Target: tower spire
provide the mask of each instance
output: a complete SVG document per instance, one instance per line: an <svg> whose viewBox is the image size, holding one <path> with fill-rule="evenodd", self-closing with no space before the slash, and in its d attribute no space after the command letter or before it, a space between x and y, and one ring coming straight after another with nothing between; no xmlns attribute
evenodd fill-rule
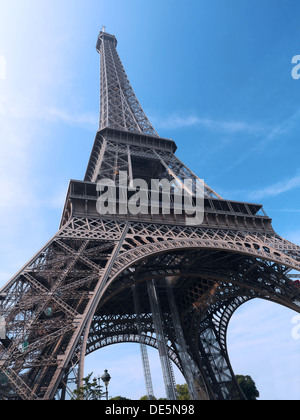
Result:
<svg viewBox="0 0 300 420"><path fill-rule="evenodd" d="M97 40L96 48L100 56L100 116L99 129L110 128L114 129L159 137L143 110L135 94L124 69L116 49L117 43L116 37L107 33L103 25Z"/></svg>

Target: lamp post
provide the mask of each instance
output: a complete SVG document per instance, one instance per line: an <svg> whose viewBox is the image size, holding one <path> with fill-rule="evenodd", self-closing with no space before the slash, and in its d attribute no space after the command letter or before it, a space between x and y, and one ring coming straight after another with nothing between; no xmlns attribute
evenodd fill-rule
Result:
<svg viewBox="0 0 300 420"><path fill-rule="evenodd" d="M111 377L108 372L108 370L105 370L103 376L102 374L101 378L105 385L106 389L106 400L108 400L108 386L111 379Z"/></svg>

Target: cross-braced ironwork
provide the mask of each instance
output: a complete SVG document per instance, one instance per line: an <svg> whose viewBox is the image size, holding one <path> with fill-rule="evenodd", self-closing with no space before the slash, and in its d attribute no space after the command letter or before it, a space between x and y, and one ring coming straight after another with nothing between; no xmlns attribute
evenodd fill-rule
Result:
<svg viewBox="0 0 300 420"><path fill-rule="evenodd" d="M171 360L185 376L192 399L223 399L244 398L234 376L227 349L226 338L228 325L233 314L244 303L255 298L265 299L300 312L300 290L292 279L291 269L300 271L300 247L282 238L273 230L270 218L265 214L261 205L223 199L205 184L204 219L200 226L189 225L185 212L178 214L172 202L170 215L161 211L161 202L157 203L157 212L140 215L122 214L101 216L97 211L96 203L99 195L96 186L99 178L108 178L118 185L120 171L126 172L129 184L134 178L142 178L150 187L152 179L166 179L174 182L174 187L183 184L186 178L198 178L175 156L176 148L174 141L159 137L144 113L131 87L116 50L116 37L101 31L96 45L101 57L101 97L100 128L96 136L84 181L71 181L69 187L59 231L0 291L0 316L3 321L0 342L0 399L40 400L65 399L82 380L85 356L103 347L117 343L134 342L141 345L148 394L153 393L146 345L159 349L168 398L176 398Z"/></svg>

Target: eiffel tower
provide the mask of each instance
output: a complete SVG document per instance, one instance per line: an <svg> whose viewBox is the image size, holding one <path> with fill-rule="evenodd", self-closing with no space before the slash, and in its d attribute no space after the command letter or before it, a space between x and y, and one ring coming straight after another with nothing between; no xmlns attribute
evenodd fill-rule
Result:
<svg viewBox="0 0 300 420"><path fill-rule="evenodd" d="M265 214L262 205L224 199L204 184L204 218L201 224L193 225L185 212L177 212L173 201L169 214L163 212L160 195L156 212L144 214L98 214L97 203L100 196L97 186L99 179L107 178L118 185L119 173L126 173L128 182L141 177L150 186L152 179L168 179L178 186L183 184L185 179L198 179L196 175L176 157L176 143L159 136L144 113L136 97L117 52L117 39L103 29L98 36L96 49L100 54L100 123L88 164L84 181L70 181L59 231L0 291L0 400L37 400L66 399L75 387L82 383L85 356L101 348L117 343L131 342L141 344L147 389L151 395L151 375L147 355L147 346L158 348L168 400L176 399L172 363L176 365L185 377L191 398L195 400L211 399L224 400L245 398L235 379L226 344L227 327L233 314L244 303L256 298L272 301L300 313L300 291L292 273L300 270L300 247L280 237L272 228L272 220Z"/></svg>

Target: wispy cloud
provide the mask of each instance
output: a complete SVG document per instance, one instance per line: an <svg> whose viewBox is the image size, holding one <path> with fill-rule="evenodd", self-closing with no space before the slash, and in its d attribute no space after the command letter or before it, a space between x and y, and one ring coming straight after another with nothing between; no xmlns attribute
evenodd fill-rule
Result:
<svg viewBox="0 0 300 420"><path fill-rule="evenodd" d="M226 170L229 171L243 163L252 156L264 153L268 147L269 147L277 141L281 139L284 134L286 135L291 132L297 127L299 126L300 113L300 109L297 110L280 123L273 127L265 127L265 130L260 132L261 137L247 148L243 154L242 154L229 165L227 166Z"/></svg>
<svg viewBox="0 0 300 420"><path fill-rule="evenodd" d="M153 116L151 119L156 127L159 129L170 129L168 130L176 129L192 127L197 127L205 129L209 131L217 132L221 132L231 134L245 132L253 134L258 134L266 131L266 128L260 124L256 123L251 123L243 121L229 120L228 121L211 118L203 118L196 115L189 115L184 117L175 115L164 118L160 118Z"/></svg>
<svg viewBox="0 0 300 420"><path fill-rule="evenodd" d="M88 112L77 110L72 110L71 104L69 110L56 106L46 106L45 103L37 98L25 96L20 96L16 93L12 94L11 91L9 95L2 94L0 100L0 116L7 118L12 118L32 120L37 120L47 122L61 122L69 125L82 126L88 129L97 129L98 114L94 112Z"/></svg>
<svg viewBox="0 0 300 420"><path fill-rule="evenodd" d="M264 198L269 197L274 197L279 195L283 193L291 191L300 187L300 175L295 175L297 176L292 176L291 178L283 180L258 190L250 192L249 194L249 198L255 200Z"/></svg>
<svg viewBox="0 0 300 420"><path fill-rule="evenodd" d="M72 112L62 109L51 107L51 108L44 110L44 118L51 120L55 120L63 122L67 124L76 125L82 125L93 128L95 130L97 127L97 121L98 117L96 113L89 113L81 112L83 113L76 112Z"/></svg>

